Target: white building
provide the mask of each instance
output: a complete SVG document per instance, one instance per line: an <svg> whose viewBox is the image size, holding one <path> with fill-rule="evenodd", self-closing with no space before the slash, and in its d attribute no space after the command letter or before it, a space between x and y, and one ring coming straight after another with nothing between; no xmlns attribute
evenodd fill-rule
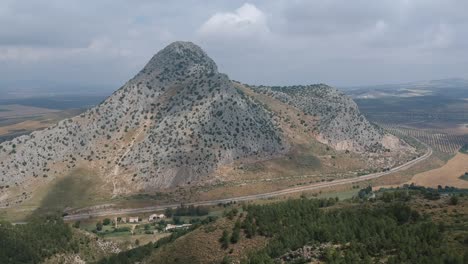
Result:
<svg viewBox="0 0 468 264"><path fill-rule="evenodd" d="M190 224L188 224L176 225L169 224L165 227L165 231L173 230L174 229L184 228L188 228L192 225Z"/></svg>
<svg viewBox="0 0 468 264"><path fill-rule="evenodd" d="M128 219L128 223L138 223L139 222L139 218L137 217L129 217Z"/></svg>
<svg viewBox="0 0 468 264"><path fill-rule="evenodd" d="M149 217L149 222L150 222L163 219L166 218L164 214L151 214Z"/></svg>

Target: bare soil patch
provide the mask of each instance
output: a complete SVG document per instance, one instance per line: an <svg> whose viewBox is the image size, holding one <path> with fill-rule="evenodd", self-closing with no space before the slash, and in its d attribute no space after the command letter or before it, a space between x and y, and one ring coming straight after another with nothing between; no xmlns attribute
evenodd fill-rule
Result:
<svg viewBox="0 0 468 264"><path fill-rule="evenodd" d="M464 174L468 171L468 154L458 153L455 157L448 161L445 165L440 168L417 174L407 183L413 183L419 185L430 187L437 187L438 185L445 186L453 186L459 188L468 188L468 181L460 180L460 176Z"/></svg>

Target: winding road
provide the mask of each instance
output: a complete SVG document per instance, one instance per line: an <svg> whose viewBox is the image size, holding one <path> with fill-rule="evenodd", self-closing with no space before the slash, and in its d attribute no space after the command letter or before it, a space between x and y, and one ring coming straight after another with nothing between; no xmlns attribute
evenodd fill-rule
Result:
<svg viewBox="0 0 468 264"><path fill-rule="evenodd" d="M427 147L427 152L423 155L402 165L395 167L387 171L364 175L352 178L342 179L327 182L323 182L285 189L277 191L260 194L249 195L224 199L187 203L184 205L192 205L196 206L205 205L216 205L222 203L247 201L254 200L263 199L290 194L341 185L365 181L374 179L393 173L408 169L414 165L423 161L430 157L433 152L429 146L423 143ZM95 217L122 215L126 215L140 213L145 213L163 210L167 208L175 208L181 205L179 204L172 204L135 208L109 209L100 211L88 212L66 215L63 220L69 221L73 221Z"/></svg>

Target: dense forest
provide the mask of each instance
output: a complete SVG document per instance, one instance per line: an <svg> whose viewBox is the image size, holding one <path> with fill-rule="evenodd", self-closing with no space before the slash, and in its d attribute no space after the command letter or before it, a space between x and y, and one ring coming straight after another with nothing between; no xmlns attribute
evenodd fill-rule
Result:
<svg viewBox="0 0 468 264"><path fill-rule="evenodd" d="M271 238L265 249L250 254L244 263L254 264L267 263L277 263L273 260L281 259L287 253L307 245L317 249L321 245L326 245L322 258L326 263L374 263L382 261L390 263L468 263L468 236L465 237L464 244L465 251L457 250L446 243L441 243L444 239L444 233L447 228L443 223L435 224L428 216L424 216L409 207L404 201L410 198L407 194L399 192L391 194L394 198L389 201L378 206L371 204L362 204L345 208L325 210L320 208L324 206L319 200L300 199L267 205L249 205L244 209L249 213L241 225L248 237L259 235ZM303 258L294 259L294 263L305 263Z"/></svg>
<svg viewBox="0 0 468 264"><path fill-rule="evenodd" d="M38 263L58 253L69 252L75 252L79 250L79 247L72 238L72 231L69 225L65 224L60 216L48 216L44 217L35 218L26 224L21 224L13 225L7 222L0 222L0 263Z"/></svg>

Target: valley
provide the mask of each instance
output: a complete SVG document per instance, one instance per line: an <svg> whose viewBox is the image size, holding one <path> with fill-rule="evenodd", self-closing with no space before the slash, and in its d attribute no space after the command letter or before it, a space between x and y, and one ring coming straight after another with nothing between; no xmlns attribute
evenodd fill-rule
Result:
<svg viewBox="0 0 468 264"><path fill-rule="evenodd" d="M468 264L468 15L468 1L333 1L327 0L305 1L53 1L49 0L19 1L0 1L0 217L0 264Z"/></svg>
<svg viewBox="0 0 468 264"><path fill-rule="evenodd" d="M229 80L227 76L217 72L217 66L200 47L188 42L175 42L156 54L138 74L103 102L71 118L65 119L43 130L0 144L1 206L16 210L23 207L40 209L51 207L42 193L54 193L54 188L62 182L80 182L76 178L87 177L93 181L91 190L73 202L60 198L61 208L127 203L134 207L140 204L215 200L274 192L303 185L309 185L387 171L416 159L425 153L426 149L417 149L399 138L368 122L351 99L338 90L324 84L284 87L251 86ZM138 194L152 195L156 192L164 194L167 199L163 201L131 198ZM74 193L73 189L64 192Z"/></svg>
<svg viewBox="0 0 468 264"><path fill-rule="evenodd" d="M204 230L233 230L246 247L259 250L260 258L281 258L288 263L301 254L310 258L329 259L327 243L318 248L305 244L301 252L277 253L264 253L272 239L267 236L249 237L249 228L237 223L246 219L241 214L235 224L231 212L248 212L247 206L273 206L300 199L335 204L343 211L365 193L387 201L389 193L396 195L402 190L424 190L415 196L427 195L425 189L438 195L448 190L450 196L462 197L468 186L464 178L468 155L462 153L468 138L465 116L455 111L463 112L466 106L457 101L438 102L445 105L435 114L427 113L432 97L395 101L395 107L379 103L374 99L359 98L356 103L339 90L323 84L303 86L253 86L230 80L216 71L216 65L201 49L191 43L177 42L156 55L140 73L107 99L89 109L79 108L51 109L38 107L41 101L26 100L24 105L2 105L0 134L6 141L0 145L3 155L0 161L2 174L0 219L33 226L45 216L60 217L64 230L72 225L69 244L78 239L82 245L78 254L69 254L67 247L56 246L61 254L47 255L44 263L73 263L77 261L104 263L131 259L175 263L186 259L174 247L193 239L193 233L205 238L198 249L203 255L190 251L189 256L200 262L257 258L247 254L233 242L229 253L224 252L231 244L222 241L221 250L209 257L204 252L220 243ZM90 98L70 104L86 107ZM153 215L164 215L159 221L144 220ZM173 249L171 253L156 250L152 246ZM94 245L89 239L95 237L98 244ZM337 250L352 250L333 246ZM411 108L400 107L411 103ZM30 258L42 258L32 254Z"/></svg>
<svg viewBox="0 0 468 264"><path fill-rule="evenodd" d="M4 206L2 215L8 219L22 220L37 212L66 211L69 219L129 212L148 212L176 206L182 203L197 205L214 205L220 203L293 196L305 193L348 191L361 183L377 186L401 184L410 180L413 175L426 171L436 164L442 165L454 155L466 141L468 134L459 123L440 115L421 117L432 97L425 104L424 97L415 97L420 103L412 103L411 97L397 103L413 105L406 110L399 107L399 111L410 111L415 114L394 115L386 111L395 111L390 106L374 102L374 98L361 98L357 100L365 116L379 126L369 125L358 112L341 113L339 109L356 107L347 99L341 99L343 95L324 85L285 87L252 86L232 81L230 90L235 91L254 104L265 108L275 127L278 127L284 142L281 151L266 158L230 157L230 162L213 167L211 172L206 172L212 179L193 183L187 180L179 185L148 191L148 187L136 188L130 186L144 186L137 173L130 173L126 159L141 159L140 154L135 156L133 148L141 149L153 126L152 116L148 116L148 109L141 122L133 121L133 128L126 124L124 131L110 127L120 133L120 138L108 134L96 144L105 150L94 148L87 157L80 153L81 158L70 155L68 160L60 163L54 162L56 168L65 169L69 173L53 174L52 178L35 179L33 184L12 186L3 194ZM116 94L93 110L51 110L28 106L16 106L16 110L24 107L24 111L14 111L15 115L22 115L24 122L13 121L0 128L7 135L21 127L28 131L45 128L70 115L71 119L60 123L68 129L67 123L78 121L80 130L86 116L103 112L98 108L111 103ZM145 94L139 89L141 77L151 75L149 71L169 58L155 56L140 74L119 91L119 103L129 96L122 93L133 87L137 92L134 96L143 96L144 100L155 97L152 93L153 87L148 80ZM157 104L150 103L151 110L162 111L169 107L173 97L183 91L178 78L174 89L161 93ZM389 138L381 141L391 145L362 145L362 142L370 142L384 135ZM454 107L447 105L443 109L453 109L466 107L457 102ZM40 105L40 101L22 100L33 105ZM379 117L378 113L395 119L390 121ZM214 67L208 58L204 58L210 70ZM79 103L84 106L91 101L87 97ZM206 56L194 47L195 56ZM7 199L7 194L21 193L21 195ZM168 137L164 148L170 145L174 140ZM165 125L174 128L167 120L156 126ZM187 148L182 145L185 139L180 138L178 143L182 149ZM3 114L12 113L6 105ZM79 186L94 186L80 191ZM148 168L140 167L140 171L148 173ZM318 98L329 100L324 105ZM35 121L36 116L47 121ZM383 146L390 152L378 150ZM82 139L78 147L85 146ZM109 125L109 119L101 128ZM236 133L244 134L236 127ZM181 173L193 173L184 169ZM202 91L189 92L196 95ZM222 111L209 110L217 114ZM156 112L156 116L162 117L160 112ZM113 144L113 150L109 149L109 144ZM72 114L80 114L73 119ZM391 151L392 147L400 150ZM399 144L397 138L403 140ZM185 43L178 44L187 47Z"/></svg>

